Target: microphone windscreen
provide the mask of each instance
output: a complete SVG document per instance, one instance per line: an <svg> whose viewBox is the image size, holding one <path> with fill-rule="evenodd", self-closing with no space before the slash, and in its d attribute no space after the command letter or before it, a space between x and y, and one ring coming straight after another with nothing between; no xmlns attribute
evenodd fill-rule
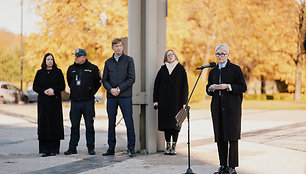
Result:
<svg viewBox="0 0 306 174"><path fill-rule="evenodd" d="M211 62L210 65L210 67L215 67L216 65L216 63L215 62Z"/></svg>
<svg viewBox="0 0 306 174"><path fill-rule="evenodd" d="M154 108L155 110L158 109L158 105L154 105Z"/></svg>

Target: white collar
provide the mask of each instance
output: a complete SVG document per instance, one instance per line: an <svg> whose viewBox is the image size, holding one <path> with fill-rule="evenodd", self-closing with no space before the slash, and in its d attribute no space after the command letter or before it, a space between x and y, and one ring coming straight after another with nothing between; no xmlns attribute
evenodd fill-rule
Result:
<svg viewBox="0 0 306 174"><path fill-rule="evenodd" d="M226 65L228 61L226 59L226 62L222 64L219 63L218 66L219 69L224 68Z"/></svg>
<svg viewBox="0 0 306 174"><path fill-rule="evenodd" d="M178 62L176 59L175 61L171 63L165 62L165 64L168 70L170 76L171 74L178 63Z"/></svg>
<svg viewBox="0 0 306 174"><path fill-rule="evenodd" d="M114 57L117 62L118 62L120 57L122 54L117 57L115 53L114 56Z"/></svg>

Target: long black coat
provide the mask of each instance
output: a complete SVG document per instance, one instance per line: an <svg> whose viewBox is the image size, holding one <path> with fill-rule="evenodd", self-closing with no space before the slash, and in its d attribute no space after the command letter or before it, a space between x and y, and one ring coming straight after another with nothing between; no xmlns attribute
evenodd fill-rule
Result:
<svg viewBox="0 0 306 174"><path fill-rule="evenodd" d="M221 141L220 135L223 135L223 141L235 141L241 138L241 105L243 98L243 93L246 92L247 88L244 76L239 66L233 64L228 60L226 66L220 70L217 66L209 71L208 83L206 87L206 91L208 95L212 96L211 105L211 109L212 117L215 139L216 142ZM221 74L222 83L231 85L232 91L222 90L222 94L223 95L219 96L219 90L212 91L208 91L209 86L213 84L219 84L219 76L220 72ZM222 129L220 129L220 118L222 118L223 125ZM224 130L221 133L220 130ZM220 115L221 112L222 117Z"/></svg>
<svg viewBox="0 0 306 174"><path fill-rule="evenodd" d="M63 117L62 108L61 93L65 88L65 83L63 75L61 69L57 69L51 70L48 74L48 71L42 69L37 71L34 81L33 86L33 90L38 93L37 111L38 113L38 140L57 140L64 139ZM44 91L49 88L53 88L55 95L51 96L47 96Z"/></svg>
<svg viewBox="0 0 306 174"><path fill-rule="evenodd" d="M176 121L175 117L177 113L181 110L184 104L186 104L188 96L188 84L186 71L182 65L178 63L170 75L166 66L167 65L163 65L160 69L156 77L154 84L153 102L158 102L158 130L163 131L167 129L176 129Z"/></svg>

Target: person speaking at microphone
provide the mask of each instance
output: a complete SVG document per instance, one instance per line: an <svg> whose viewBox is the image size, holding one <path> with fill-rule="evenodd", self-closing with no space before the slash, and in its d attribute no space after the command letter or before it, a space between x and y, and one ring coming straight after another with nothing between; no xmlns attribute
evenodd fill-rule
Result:
<svg viewBox="0 0 306 174"><path fill-rule="evenodd" d="M211 64L201 66L196 68L196 70L204 70L202 69L207 68L211 67L212 68L216 66L216 63L214 62L209 63Z"/></svg>
<svg viewBox="0 0 306 174"><path fill-rule="evenodd" d="M188 84L186 71L184 67L179 63L176 55L173 50L167 50L165 54L163 59L165 64L159 70L154 83L153 102L154 108L158 109L158 130L164 132L166 143L166 147L164 151L164 155L176 155L176 143L178 139L179 131L176 125L177 122L175 117L180 110L184 107L187 101L188 97ZM171 136L172 138L172 146L171 143Z"/></svg>
<svg viewBox="0 0 306 174"><path fill-rule="evenodd" d="M217 143L220 166L217 172L213 174L219 174L223 173L230 174L236 174L235 167L238 167L238 141L241 137L241 105L243 98L243 94L247 89L245 79L240 67L230 62L229 57L229 48L227 44L218 44L215 49L215 53L218 63L216 67L210 70L208 78L208 83L206 86L206 91L208 95L212 96L211 105L211 112L213 124L215 142Z"/></svg>

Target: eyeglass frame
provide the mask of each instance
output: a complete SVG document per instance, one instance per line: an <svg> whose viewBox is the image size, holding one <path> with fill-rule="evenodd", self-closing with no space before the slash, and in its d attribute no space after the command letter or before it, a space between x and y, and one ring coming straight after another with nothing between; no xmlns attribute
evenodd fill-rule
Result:
<svg viewBox="0 0 306 174"><path fill-rule="evenodd" d="M224 56L228 55L228 53L215 53L215 56L217 57L221 56L219 57L226 57Z"/></svg>
<svg viewBox="0 0 306 174"><path fill-rule="evenodd" d="M168 54L166 56L167 58L173 55L176 55L173 53Z"/></svg>

